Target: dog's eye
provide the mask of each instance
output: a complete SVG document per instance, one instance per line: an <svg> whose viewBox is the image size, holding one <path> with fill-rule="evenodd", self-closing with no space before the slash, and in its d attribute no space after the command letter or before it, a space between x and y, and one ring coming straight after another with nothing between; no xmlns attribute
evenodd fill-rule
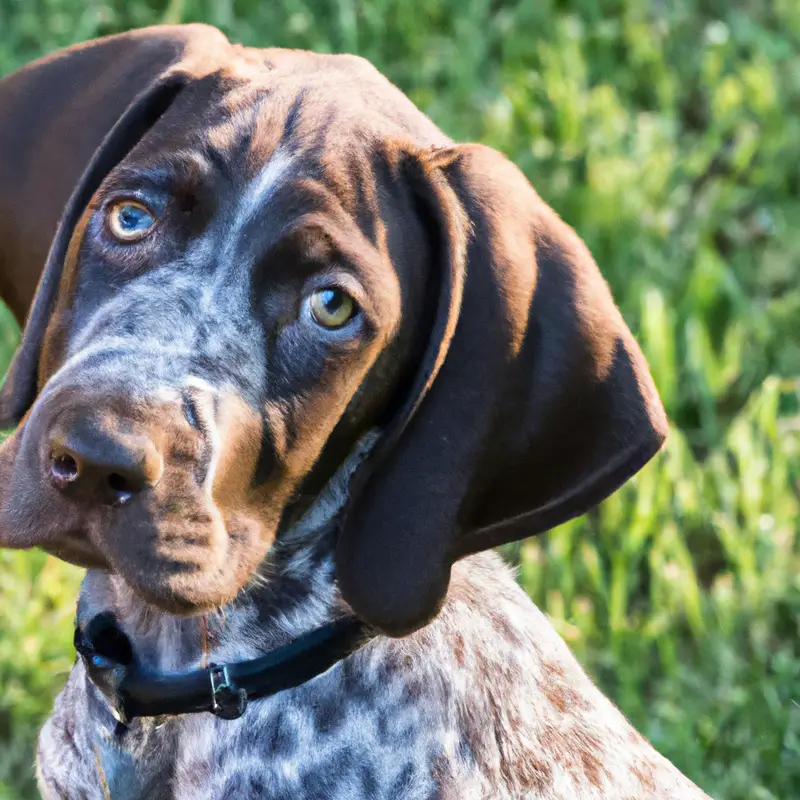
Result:
<svg viewBox="0 0 800 800"><path fill-rule="evenodd" d="M357 312L358 308L354 299L342 289L336 288L325 288L314 292L309 296L309 304L312 316L319 325L331 329L340 328L353 318Z"/></svg>
<svg viewBox="0 0 800 800"><path fill-rule="evenodd" d="M118 202L110 208L107 218L108 226L112 235L119 240L129 242L138 240L147 235L155 223L155 217L146 206L129 200Z"/></svg>

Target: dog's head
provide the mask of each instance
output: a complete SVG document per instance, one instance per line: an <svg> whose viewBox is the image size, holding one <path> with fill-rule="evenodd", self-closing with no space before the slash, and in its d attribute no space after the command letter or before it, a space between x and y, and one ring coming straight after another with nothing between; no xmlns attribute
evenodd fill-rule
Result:
<svg viewBox="0 0 800 800"><path fill-rule="evenodd" d="M355 473L337 537L337 577L344 597L358 614L387 633L406 633L430 619L443 601L452 563L464 555L548 529L595 506L643 466L663 442L667 423L646 365L587 249L503 156L480 145L453 145L396 89L360 59L279 51L249 51L206 40L207 30L163 29L106 40L59 57L61 74L84 70L88 51L107 92L86 90L75 114L107 116L108 86L127 97L124 110L97 147L62 216L18 352L0 398L3 423L20 425L0 451L0 545L43 548L78 565L113 569L147 600L171 612L190 613L225 604L249 581L275 539L323 486L368 430L379 430L379 444Z"/></svg>

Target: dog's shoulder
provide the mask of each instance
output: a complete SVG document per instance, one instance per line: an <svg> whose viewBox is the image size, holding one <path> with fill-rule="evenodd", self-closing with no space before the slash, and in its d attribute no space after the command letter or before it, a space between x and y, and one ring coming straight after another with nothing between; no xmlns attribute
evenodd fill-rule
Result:
<svg viewBox="0 0 800 800"><path fill-rule="evenodd" d="M401 660L406 682L426 687L428 695L438 695L439 706L446 708L450 737L443 740L451 749L442 760L442 786L448 785L447 770L452 770L452 785L464 785L464 765L474 767L482 781L470 780L467 785L492 787L489 793L458 796L526 798L638 798L652 796L682 798L706 797L653 748L592 682L544 613L536 607L515 581L512 571L492 552L468 558L454 566L450 593L437 621L407 639L385 645L389 660Z"/></svg>

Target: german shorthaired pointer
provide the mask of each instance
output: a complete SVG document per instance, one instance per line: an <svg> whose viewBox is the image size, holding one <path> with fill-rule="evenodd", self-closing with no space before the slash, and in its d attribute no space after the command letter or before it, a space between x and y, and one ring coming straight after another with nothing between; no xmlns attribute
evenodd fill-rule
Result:
<svg viewBox="0 0 800 800"><path fill-rule="evenodd" d="M356 57L234 46L213 28L194 25L141 30L57 52L0 81L0 289L19 319L25 315L41 273L19 350L0 396L0 423L18 428L0 449L0 546L40 548L89 569L78 603L76 643L81 654L39 738L37 772L47 798L271 798L384 799L693 798L706 796L651 747L596 688L490 547L550 529L596 505L640 469L661 448L667 422L645 362L586 248L503 156L483 146L454 144L369 64Z"/></svg>

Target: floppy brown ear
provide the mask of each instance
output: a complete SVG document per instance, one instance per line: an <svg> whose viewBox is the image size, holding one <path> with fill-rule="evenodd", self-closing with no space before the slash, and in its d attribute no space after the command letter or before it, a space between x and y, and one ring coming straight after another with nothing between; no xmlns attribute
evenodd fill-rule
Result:
<svg viewBox="0 0 800 800"><path fill-rule="evenodd" d="M592 257L578 236L541 200L519 170L499 153L481 145L466 145L424 159L418 184L438 222L443 279L437 320L411 399L389 430L383 447L358 477L339 538L336 571L343 596L358 615L385 632L400 635L422 626L436 614L446 594L452 563L462 556L545 531L594 507L636 473L659 450L667 431L666 417L642 353L623 320Z"/></svg>
<svg viewBox="0 0 800 800"><path fill-rule="evenodd" d="M109 171L121 161L166 110L188 80L213 68L215 51L229 45L221 33L207 26L160 26L102 39L58 52L0 80L0 202L0 293L20 320L40 279L18 350L0 393L0 427L15 426L31 406L36 394L37 370L42 341L55 299L73 230L95 191Z"/></svg>

